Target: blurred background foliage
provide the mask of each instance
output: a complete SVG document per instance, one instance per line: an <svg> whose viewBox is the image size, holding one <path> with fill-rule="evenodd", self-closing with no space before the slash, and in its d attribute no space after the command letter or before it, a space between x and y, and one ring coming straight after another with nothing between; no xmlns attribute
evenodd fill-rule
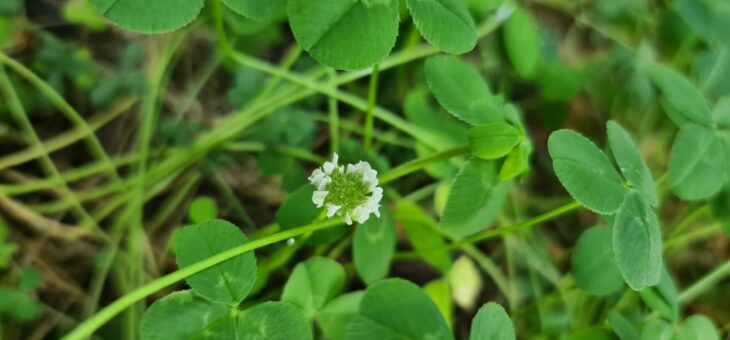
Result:
<svg viewBox="0 0 730 340"><path fill-rule="evenodd" d="M80 113L87 125L68 121L51 98L14 72L6 71L22 105L69 191L65 191L38 159L45 153L39 144L30 142L11 114L10 100L0 100L0 274L0 335L8 339L56 338L74 326L99 304L109 302L133 285L129 271L153 278L175 266L168 252L173 247L175 227L210 217L223 217L244 227L247 234L256 236L277 220L277 209L306 182L306 176L327 154L327 97L316 94L282 107L244 131L202 152L196 148L200 136L285 86L286 82L229 61L217 49L208 11L184 31L163 35L142 35L126 32L106 22L86 0L1 0L0 5L0 48L42 79ZM660 62L687 75L714 103L730 94L730 4L727 0L538 0L522 2L528 22L535 20L537 36L520 36L524 21L510 26L509 22L481 40L474 51L464 57L484 73L494 91L520 107L536 147L529 174L512 193L505 223L543 212L566 198L555 177L544 145L550 132L563 127L577 129L604 146L604 121L615 118L631 129L656 178L666 169L676 126L665 117L658 91L650 77L650 64ZM588 212L550 221L550 226L509 242L523 252L507 270L528 273L515 277L522 304L511 315L521 338L559 338L572 324L573 330L600 324L608 309L606 301L561 287L561 274L569 271L571 250L582 230L600 221ZM101 161L91 156L83 142L92 128L124 182L134 180L132 164L138 160L135 137L146 109L139 101L158 87L161 94L149 157L151 164L160 164L169 154L189 155L193 161L158 178L160 186L145 203L144 269L123 253L110 270L110 281L89 289L110 251L94 232L69 232L82 223L72 211L78 200L103 230L115 230L122 214L115 209L129 198L124 187L117 187ZM685 287L728 259L730 227L730 188L725 188L706 209L667 197L659 217L664 221L682 221L665 227L682 229L695 235L667 245L664 257L678 287ZM443 149L464 143L466 127L438 108L426 90L420 61L382 73L378 103L437 136ZM304 73L321 68L295 45L285 21L255 22L226 11L225 19L237 48L260 59ZM339 153L345 161L369 160L379 172L435 150L385 125L376 125L375 153L367 153L360 144L361 112L340 104L342 139ZM495 283L464 259L448 265L460 268L448 280L461 288L454 296L458 306L451 320L457 334L466 334L476 301L495 299ZM428 193L419 199L424 210L440 212L449 180L458 168L445 162L397 183L401 193ZM686 305L687 314L703 313L727 331L730 326L730 285L724 284ZM253 289L260 299L278 295L291 268L264 263L258 277L266 278ZM396 261L392 273L423 285L438 276L438 270L418 260ZM494 14L505 0L465 0L477 23ZM406 49L420 43L412 22L403 19L397 48ZM529 39L537 39L531 58L538 58L535 69L518 67L525 60L510 51L531 47ZM165 80L155 83L153 76L165 49L173 52ZM343 236L341 230L332 235L321 235L310 253L321 252ZM515 255L499 242L482 245L495 260ZM613 297L610 303L630 306L645 296L636 293ZM366 79L344 85L346 91L366 95ZM105 327L101 337L112 339L122 319ZM640 308L627 307L622 318L639 320ZM285 248L272 248L266 255L288 259ZM436 297L441 290L435 280L425 288ZM401 248L412 242L399 231Z"/></svg>

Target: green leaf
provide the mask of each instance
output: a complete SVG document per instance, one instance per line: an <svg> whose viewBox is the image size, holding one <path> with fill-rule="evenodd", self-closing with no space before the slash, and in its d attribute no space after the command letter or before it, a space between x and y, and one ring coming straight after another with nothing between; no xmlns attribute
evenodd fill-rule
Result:
<svg viewBox="0 0 730 340"><path fill-rule="evenodd" d="M418 205L404 201L399 201L395 210L396 219L405 230L408 239L413 247L426 262L443 273L447 273L451 266L451 259L449 251L445 247L445 241L437 229L439 225L425 212Z"/></svg>
<svg viewBox="0 0 730 340"><path fill-rule="evenodd" d="M641 339L639 332L635 329L633 325L622 315L614 310L610 310L607 314L607 319L611 327L619 338L623 340L637 340Z"/></svg>
<svg viewBox="0 0 730 340"><path fill-rule="evenodd" d="M339 69L351 70L367 68L379 62L389 54L395 44L399 26L398 2L393 0L288 0L288 14L290 26L297 42L319 63Z"/></svg>
<svg viewBox="0 0 730 340"><path fill-rule="evenodd" d="M425 64L425 72L428 85L439 104L457 118L473 126L477 126L492 122L500 122L504 120L502 100L492 95L486 83L474 68L454 57L441 56L429 58Z"/></svg>
<svg viewBox="0 0 730 340"><path fill-rule="evenodd" d="M216 338L235 338L235 328L231 326L231 307L222 304L212 303L197 295L190 290L171 293L150 306L145 313L141 325L141 339L146 340L187 339L202 339L215 334L220 336Z"/></svg>
<svg viewBox="0 0 730 340"><path fill-rule="evenodd" d="M191 222L197 224L204 222L207 220L214 219L216 218L218 213L217 205L214 199L210 197L205 196L201 196L194 199L190 206L188 212L188 216Z"/></svg>
<svg viewBox="0 0 730 340"><path fill-rule="evenodd" d="M15 319L22 321L29 321L38 317L43 310L43 306L37 299L33 297L27 292L17 289L6 287L0 287L0 316L11 316Z"/></svg>
<svg viewBox="0 0 730 340"><path fill-rule="evenodd" d="M343 268L339 263L330 259L321 257L312 257L305 261L298 263L285 285L282 295L282 300L295 304L303 309L307 318L311 319L325 304L341 293L344 288L346 276Z"/></svg>
<svg viewBox="0 0 730 340"><path fill-rule="evenodd" d="M630 185L635 188L650 205L655 207L659 204L655 185L650 170L642 157L628 132L615 122L609 121L607 124L607 133L612 152L621 172Z"/></svg>
<svg viewBox="0 0 730 340"><path fill-rule="evenodd" d="M663 266L659 283L653 287L648 287L640 292L641 297L647 305L648 305L655 311L664 317L671 320L676 321L679 319L679 312L680 310L677 289L666 267Z"/></svg>
<svg viewBox="0 0 730 340"><path fill-rule="evenodd" d="M453 317L453 313L451 289L449 285L448 280L444 278L440 278L429 282L423 287L424 291L435 304L450 327L452 325Z"/></svg>
<svg viewBox="0 0 730 340"><path fill-rule="evenodd" d="M300 308L290 303L276 301L278 302L266 302L247 309L242 312L239 317L237 337L238 340L308 340L313 338L311 325Z"/></svg>
<svg viewBox="0 0 730 340"><path fill-rule="evenodd" d="M472 158L466 162L453 182L441 220L440 227L444 232L457 237L464 237L476 233L488 227L499 215L509 190L509 183L500 181L498 177L498 171L496 162L476 158Z"/></svg>
<svg viewBox="0 0 730 340"><path fill-rule="evenodd" d="M611 235L611 229L603 226L599 226L588 229L582 233L576 244L572 257L572 271L577 287L589 294L598 295L607 295L612 293L621 288L623 284L623 278L616 264L612 248Z"/></svg>
<svg viewBox="0 0 730 340"><path fill-rule="evenodd" d="M622 206L626 192L622 179L604 153L590 141L578 133L570 130L558 130L551 134L548 141L548 149L553 161L553 166L557 177L572 197L589 209L602 214L613 214Z"/></svg>
<svg viewBox="0 0 730 340"><path fill-rule="evenodd" d="M361 302L359 314L351 321L347 331L347 339L354 340L389 339L454 339L443 317L436 306L419 287L408 281L401 279L387 279L374 284L367 289Z"/></svg>
<svg viewBox="0 0 730 340"><path fill-rule="evenodd" d="M421 34L428 42L441 50L449 53L458 54L469 52L476 46L477 38L477 34L475 24L466 7L461 0L407 0L406 2L414 22Z"/></svg>
<svg viewBox="0 0 730 340"><path fill-rule="evenodd" d="M720 340L720 335L712 321L707 317L703 315L693 315L684 321L679 331L679 338L686 340Z"/></svg>
<svg viewBox="0 0 730 340"><path fill-rule="evenodd" d="M253 252L247 252L188 277L186 281L197 293L215 302L232 305L240 304L251 290L256 279L256 259ZM234 225L229 222L221 220L210 220L198 225L185 227L179 230L177 238L176 257L179 268L183 268L214 255L229 249L240 246L248 242L246 236Z"/></svg>
<svg viewBox="0 0 730 340"><path fill-rule="evenodd" d="M320 310L317 316L317 321L321 328L326 338L333 340L342 340L346 339L347 328L350 322L357 314L359 310L361 301L364 295L364 291L358 291L345 294L340 296L331 301Z"/></svg>
<svg viewBox="0 0 730 340"><path fill-rule="evenodd" d="M524 78L529 78L535 73L540 57L539 34L537 25L531 14L527 11L518 7L504 25L504 42L506 51L515 70L518 75Z"/></svg>
<svg viewBox="0 0 730 340"><path fill-rule="evenodd" d="M614 223L612 242L613 240L613 249L619 269L627 284L633 289L639 291L646 287L658 284L660 280L662 267L662 256L661 233L659 223L650 206L636 193L632 193L626 196L626 201L619 211Z"/></svg>
<svg viewBox="0 0 730 340"><path fill-rule="evenodd" d="M527 143L521 143L508 154L500 169L499 178L503 181L507 181L526 172L529 168L529 158L531 151L531 146Z"/></svg>
<svg viewBox="0 0 730 340"><path fill-rule="evenodd" d="M721 139L715 131L695 124L685 124L680 130L674 142L670 157L668 171L668 180L674 191L679 197L685 200L698 200L711 197L721 190L728 174L726 149Z"/></svg>
<svg viewBox="0 0 730 340"><path fill-rule="evenodd" d="M725 235L730 237L730 185L726 185L724 189L719 194L712 198L710 207L711 207L713 217L720 223Z"/></svg>
<svg viewBox="0 0 730 340"><path fill-rule="evenodd" d="M494 159L503 157L513 150L520 140L520 133L516 128L509 124L500 122L490 123L472 128L469 132L468 136L472 154L477 157L484 159Z"/></svg>
<svg viewBox="0 0 730 340"><path fill-rule="evenodd" d="M192 22L199 14L204 5L205 0L158 0L154 1L138 0L90 0L91 2L101 14L114 23L127 30L145 33L160 33L173 31L183 27Z"/></svg>
<svg viewBox="0 0 730 340"><path fill-rule="evenodd" d="M473 320L469 340L512 340L516 338L515 334L514 327L508 315L502 306L493 302L489 302L480 308Z"/></svg>
<svg viewBox="0 0 730 340"><path fill-rule="evenodd" d="M386 277L389 271L393 254L395 250L396 240L395 220L388 207L383 207L380 218L370 218L364 223L356 226L352 249L354 265L359 275L365 283L369 284L376 280Z"/></svg>
<svg viewBox="0 0 730 340"><path fill-rule="evenodd" d="M726 96L719 99L715 105L712 112L713 118L718 128L726 130L730 129L730 96ZM730 54L730 51L727 52Z"/></svg>
<svg viewBox="0 0 730 340"><path fill-rule="evenodd" d="M312 222L318 217L322 210L321 208L317 208L313 202L312 197L315 187L310 184L306 184L292 192L276 213L276 221L284 231L285 230L308 224Z"/></svg>
<svg viewBox="0 0 730 340"><path fill-rule="evenodd" d="M223 3L235 12L251 19L260 21L276 19L284 17L286 12L286 0L267 0L263 1L259 0L223 0Z"/></svg>
<svg viewBox="0 0 730 340"><path fill-rule="evenodd" d="M651 69L650 73L652 78L663 94L667 104L678 113L678 117L669 117L674 119L676 124L681 126L691 122L708 127L712 126L712 118L710 112L710 107L699 89L682 74L672 69L659 65L654 65Z"/></svg>
<svg viewBox="0 0 730 340"><path fill-rule="evenodd" d="M471 311L475 309L475 304L478 300L483 286L483 282L481 274L479 270L469 258L465 256L461 256L455 261L448 275L448 280L453 292L453 299L456 305L467 311Z"/></svg>

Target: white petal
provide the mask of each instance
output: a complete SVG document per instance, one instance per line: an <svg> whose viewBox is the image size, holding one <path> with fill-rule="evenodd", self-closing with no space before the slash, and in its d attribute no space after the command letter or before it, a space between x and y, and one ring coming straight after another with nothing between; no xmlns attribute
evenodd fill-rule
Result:
<svg viewBox="0 0 730 340"><path fill-rule="evenodd" d="M333 153L333 159L332 163L336 166L338 163L338 161L339 157L337 153L335 153L337 152Z"/></svg>
<svg viewBox="0 0 730 340"><path fill-rule="evenodd" d="M317 190L322 191L326 190L327 186L332 182L332 178L328 176L325 176L319 183L318 185L314 185L317 187Z"/></svg>
<svg viewBox="0 0 730 340"><path fill-rule="evenodd" d="M327 210L326 215L328 218L334 216L337 211L341 208L341 206L329 203L327 205Z"/></svg>
<svg viewBox="0 0 730 340"><path fill-rule="evenodd" d="M383 189L380 187L375 187L372 192L371 198L370 199L377 203L378 203L382 200L383 196Z"/></svg>
<svg viewBox="0 0 730 340"><path fill-rule="evenodd" d="M332 172L336 166L336 164L329 162L325 162L322 166L324 173L328 174L328 175L332 173Z"/></svg>
<svg viewBox="0 0 730 340"><path fill-rule="evenodd" d="M312 173L308 178L309 181L316 186L318 186L320 181L326 176L319 167L312 172Z"/></svg>
<svg viewBox="0 0 730 340"><path fill-rule="evenodd" d="M317 190L319 191L314 191L312 198L313 203L319 208L323 206L325 198L328 194L328 191L321 191Z"/></svg>
<svg viewBox="0 0 730 340"><path fill-rule="evenodd" d="M352 219L350 215L350 212L347 212L344 217L345 221L346 224L348 225L352 225Z"/></svg>

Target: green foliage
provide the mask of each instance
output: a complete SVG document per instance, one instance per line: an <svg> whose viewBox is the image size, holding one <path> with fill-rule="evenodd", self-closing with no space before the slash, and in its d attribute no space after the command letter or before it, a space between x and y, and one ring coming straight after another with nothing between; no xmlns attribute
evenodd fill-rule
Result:
<svg viewBox="0 0 730 340"><path fill-rule="evenodd" d="M506 123L490 123L472 128L469 132L469 143L472 149L471 153L477 157L485 159L494 159L503 157L507 155L518 145L521 137L519 131L511 125Z"/></svg>
<svg viewBox="0 0 730 340"><path fill-rule="evenodd" d="M357 291L338 296L327 304L318 312L317 321L323 332L326 337L333 340L339 340L346 339L347 329L351 320L357 315L361 301L364 295L364 291Z"/></svg>
<svg viewBox="0 0 730 340"><path fill-rule="evenodd" d="M141 338L146 340L181 339L201 339L211 337L222 337L233 332L229 327L231 318L229 306L211 302L199 296L192 291L188 290L171 293L149 307L146 312L141 327Z"/></svg>
<svg viewBox="0 0 730 340"><path fill-rule="evenodd" d="M548 148L557 177L565 188L573 197L587 208L602 214L613 214L622 206L626 192L621 177L604 153L590 141L581 135L571 130L559 130L551 134L548 143Z"/></svg>
<svg viewBox="0 0 730 340"><path fill-rule="evenodd" d="M614 158L618 165L621 172L628 183L652 206L656 207L658 203L656 188L650 171L644 160L639 153L636 146L628 132L615 122L609 121L607 124L607 130L608 138Z"/></svg>
<svg viewBox="0 0 730 340"><path fill-rule="evenodd" d="M443 317L436 306L419 287L408 281L400 279L387 279L371 285L366 291L361 301L358 315L353 318L348 327L347 338L353 340L364 339L454 339Z"/></svg>
<svg viewBox="0 0 730 340"><path fill-rule="evenodd" d="M428 59L425 64L425 72L428 85L439 104L457 118L473 126L477 126L489 123L502 121L503 117L501 100L491 93L486 83L476 71L467 64L453 57L440 56Z"/></svg>
<svg viewBox="0 0 730 340"><path fill-rule="evenodd" d="M442 216L440 227L444 232L457 237L463 237L473 234L486 228L498 217L508 193L509 183L499 180L497 165L495 161L473 158L467 161L453 182Z"/></svg>
<svg viewBox="0 0 730 340"><path fill-rule="evenodd" d="M307 184L301 187L290 194L287 200L280 207L276 214L276 221L280 226L284 230L304 225L312 222L320 215L321 209L317 208L312 202L312 195L315 190L314 186Z"/></svg>
<svg viewBox="0 0 730 340"><path fill-rule="evenodd" d="M677 289L668 271L663 266L661 273L660 281L655 287L648 287L640 292L641 297L647 305L662 316L670 320L675 321L679 320L679 309L680 311Z"/></svg>
<svg viewBox="0 0 730 340"><path fill-rule="evenodd" d="M242 302L252 288L256 280L256 259L253 253L249 252L233 259L216 265L187 278L187 282L197 293L214 302L223 304L236 305ZM248 242L246 236L234 225L228 222L220 220L209 220L198 225L185 227L180 230L177 239L176 255L178 266L183 268L223 251L239 246Z"/></svg>
<svg viewBox="0 0 730 340"><path fill-rule="evenodd" d="M672 69L656 65L651 70L651 74L652 78L661 91L664 96L664 100L662 103L670 117L677 125L682 126L689 122L708 127L712 126L712 120L709 105L700 91L693 83L680 73Z"/></svg>
<svg viewBox="0 0 730 340"><path fill-rule="evenodd" d="M369 284L388 275L393 254L395 250L396 242L396 228L394 216L389 209L385 208L380 211L381 215L380 218L370 218L364 223L356 226L352 249L353 259L357 272L364 282Z"/></svg>
<svg viewBox="0 0 730 340"><path fill-rule="evenodd" d="M296 305L303 309L306 316L310 319L314 317L320 309L342 292L344 288L346 275L344 270L340 264L330 259L319 257L312 257L307 260L302 262L297 265L287 281L282 294L282 301L286 301Z"/></svg>
<svg viewBox="0 0 730 340"><path fill-rule="evenodd" d="M194 199L192 202L188 211L188 217L192 223L199 224L204 222L208 220L215 219L218 214L218 208L216 203L214 199L210 197L205 196L201 196Z"/></svg>
<svg viewBox="0 0 730 340"><path fill-rule="evenodd" d="M466 7L461 0L405 0L414 22L414 23L424 38L431 44L445 52L456 54L462 54L470 51L475 47L477 39L477 34L474 22Z"/></svg>
<svg viewBox="0 0 730 340"><path fill-rule="evenodd" d="M222 0L224 4L237 13L253 20L272 20L284 17L286 10L286 0L280 0L258 1L256 0Z"/></svg>
<svg viewBox="0 0 730 340"><path fill-rule="evenodd" d="M623 286L623 279L615 261L612 247L611 234L611 229L603 226L596 226L588 229L582 233L575 246L574 252L572 256L572 271L577 287L589 294L599 295L607 295L612 293L619 289Z"/></svg>
<svg viewBox="0 0 730 340"><path fill-rule="evenodd" d="M619 211L615 219L612 242L617 265L627 284L635 290L641 290L646 287L655 285L659 283L662 265L661 231L657 219L650 206L636 193L627 194L626 201Z"/></svg>
<svg viewBox="0 0 730 340"><path fill-rule="evenodd" d="M402 201L395 207L396 218L405 230L407 238L413 247L427 263L445 273L448 272L451 265L451 259L448 251L445 247L445 242L443 238L437 230L438 226L432 218L418 206L408 202Z"/></svg>
<svg viewBox="0 0 730 340"><path fill-rule="evenodd" d="M266 302L242 311L240 315L237 326L236 339L257 340L306 340L313 339L311 326L301 309L287 302Z"/></svg>
<svg viewBox="0 0 730 340"><path fill-rule="evenodd" d="M148 2L143 0L90 0L99 12L112 22L127 30L146 33L160 33L174 31L187 25L193 21L198 15L204 6L205 0L172 0Z"/></svg>
<svg viewBox="0 0 730 340"><path fill-rule="evenodd" d="M668 179L676 194L681 198L687 200L697 200L709 198L719 192L728 179L728 162L727 148L720 136L711 129L695 124L689 123L682 126L674 142L672 149L668 171Z"/></svg>
<svg viewBox="0 0 730 340"><path fill-rule="evenodd" d="M531 77L536 71L540 57L539 34L537 26L533 17L529 12L521 8L517 8L511 16L506 22L504 28L504 42L506 51L516 72L520 77L527 78Z"/></svg>
<svg viewBox="0 0 730 340"><path fill-rule="evenodd" d="M292 31L298 43L316 60L321 63L335 68L348 70L365 68L379 62L387 56L394 46L398 32L398 2L393 0L327 0L319 1L297 0L289 0L288 5L288 15Z"/></svg>
<svg viewBox="0 0 730 340"><path fill-rule="evenodd" d="M508 315L502 306L493 302L490 302L481 307L472 322L470 336L470 340L511 340L516 339L514 327Z"/></svg>

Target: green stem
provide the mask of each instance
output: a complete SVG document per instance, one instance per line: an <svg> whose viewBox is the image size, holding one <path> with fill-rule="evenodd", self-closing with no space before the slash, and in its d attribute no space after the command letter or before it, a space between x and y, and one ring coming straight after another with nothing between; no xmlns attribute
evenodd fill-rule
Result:
<svg viewBox="0 0 730 340"><path fill-rule="evenodd" d="M693 284L688 288L679 294L678 298L680 302L687 303L703 293L713 287L724 278L730 275L730 261L727 261L721 266L705 276Z"/></svg>
<svg viewBox="0 0 730 340"><path fill-rule="evenodd" d="M339 131L340 125L339 120L338 103L337 99L333 97L328 97L328 118L330 137L330 149L331 153L335 153L339 151ZM336 70L332 69L329 69L329 80L332 87L336 89L337 87L336 79L337 75Z"/></svg>
<svg viewBox="0 0 730 340"><path fill-rule="evenodd" d="M379 182L383 184L387 183L403 176L414 172L424 168L429 165L436 162L448 159L455 156L467 153L470 151L469 145L462 145L455 147L438 152L426 157L417 159L403 164L379 176Z"/></svg>
<svg viewBox="0 0 730 340"><path fill-rule="evenodd" d="M0 50L0 62L6 65L34 86L75 125L83 131L90 151L97 157L103 161L113 180L120 184L122 183L121 177L117 172L102 145L91 128L80 114L53 88L29 69L22 64L11 58Z"/></svg>
<svg viewBox="0 0 730 340"><path fill-rule="evenodd" d="M564 205L520 223L501 228L489 230L465 239L451 243L443 247L431 249L424 249L420 251L396 253L395 258L400 259L411 259L420 256L420 254L443 249L453 250L458 249L466 245L483 241L495 238L525 230L566 214L579 208L583 205L575 201L573 201Z"/></svg>
<svg viewBox="0 0 730 340"><path fill-rule="evenodd" d="M62 178L60 172L49 156L49 152L43 148L43 144L26 113L18 96L10 80L5 71L4 66L0 65L0 85L8 103L12 115L24 131L29 144L40 147L42 152L39 161L44 170L48 172L54 182L61 183L61 192L70 199L73 208L73 212L79 220L79 223L85 228L93 228L100 231L99 225L91 217L81 204L77 197Z"/></svg>
<svg viewBox="0 0 730 340"><path fill-rule="evenodd" d="M370 150L372 142L373 124L374 126L373 111L375 105L377 94L379 71L380 71L379 64L375 64L373 68L370 78L369 90L368 91L367 106L365 118L365 129L363 145L366 152Z"/></svg>
<svg viewBox="0 0 730 340"><path fill-rule="evenodd" d="M66 340L81 340L90 336L103 325L121 312L135 303L154 293L188 277L232 258L268 245L316 231L341 225L343 223L341 219L332 219L326 221L287 230L235 247L212 256L159 278L122 296L79 325L71 332L61 339Z"/></svg>

